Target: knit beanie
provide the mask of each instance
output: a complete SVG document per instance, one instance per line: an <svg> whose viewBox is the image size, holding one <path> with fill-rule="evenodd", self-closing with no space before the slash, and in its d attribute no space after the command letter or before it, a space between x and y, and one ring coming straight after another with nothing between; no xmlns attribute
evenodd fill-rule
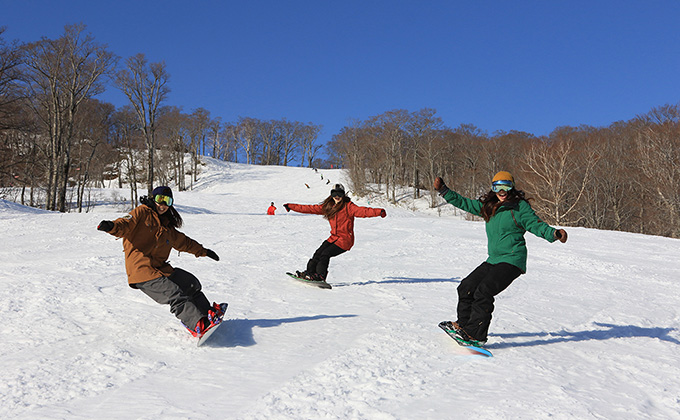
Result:
<svg viewBox="0 0 680 420"><path fill-rule="evenodd" d="M511 173L510 173L506 171L500 171L493 177L492 182L492 183L498 181L509 181L513 183L514 186L514 179Z"/></svg>
<svg viewBox="0 0 680 420"><path fill-rule="evenodd" d="M173 197L172 191L170 187L166 186L160 186L153 189L152 193L152 197L154 197L158 195L164 195L169 197Z"/></svg>
<svg viewBox="0 0 680 420"><path fill-rule="evenodd" d="M345 194L345 189L343 185L339 183L337 185L336 183L331 191L331 194L335 193L333 192L340 194L338 195L344 196Z"/></svg>

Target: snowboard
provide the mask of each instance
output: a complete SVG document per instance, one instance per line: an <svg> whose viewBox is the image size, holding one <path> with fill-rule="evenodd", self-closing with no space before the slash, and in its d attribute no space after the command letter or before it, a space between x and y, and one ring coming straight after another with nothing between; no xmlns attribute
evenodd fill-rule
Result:
<svg viewBox="0 0 680 420"><path fill-rule="evenodd" d="M332 289L331 285L324 281L318 281L310 280L298 277L294 274L289 272L286 272L286 274L294 279L309 285L325 289Z"/></svg>
<svg viewBox="0 0 680 420"><path fill-rule="evenodd" d="M225 305L223 309L225 314L224 313L221 319L220 317L220 322L217 324L208 329L199 339L197 345L199 347L205 343L209 338L212 335L225 323L224 319L224 315L226 314L227 305L226 303L222 304Z"/></svg>
<svg viewBox="0 0 680 420"><path fill-rule="evenodd" d="M446 325L447 321L441 321L438 325L441 329L445 331L458 345L465 348L471 352L471 354L483 356L488 357L493 357L492 353L488 350L480 346L471 345L464 341L456 334L455 330L449 329Z"/></svg>

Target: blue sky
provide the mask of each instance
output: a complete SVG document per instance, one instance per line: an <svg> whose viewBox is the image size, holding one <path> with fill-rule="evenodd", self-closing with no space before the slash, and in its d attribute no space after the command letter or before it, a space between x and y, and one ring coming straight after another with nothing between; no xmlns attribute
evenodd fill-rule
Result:
<svg viewBox="0 0 680 420"><path fill-rule="evenodd" d="M0 0L0 26L6 26L5 39L26 42L61 36L65 24L85 22L88 31L123 59L140 52L152 61L166 61L172 91L166 104L180 106L188 113L201 106L224 121L235 121L239 116L272 119L286 119L324 125L320 140L324 143L353 119L364 119L394 109L434 108L449 128L471 123L488 132L517 130L543 135L562 125L607 126L616 121L627 120L661 105L680 103L680 2L671 0L523 1L354 1L272 1L143 1ZM119 106L126 104L123 96L112 87L100 97Z"/></svg>

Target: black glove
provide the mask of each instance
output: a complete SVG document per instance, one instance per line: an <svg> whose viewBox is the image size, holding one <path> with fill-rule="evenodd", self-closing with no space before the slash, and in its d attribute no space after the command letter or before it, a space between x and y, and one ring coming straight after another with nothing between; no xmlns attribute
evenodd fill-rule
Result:
<svg viewBox="0 0 680 420"><path fill-rule="evenodd" d="M283 205L287 212L290 212L290 208L288 203L287 203Z"/></svg>
<svg viewBox="0 0 680 420"><path fill-rule="evenodd" d="M219 257L213 250L207 249L207 253L206 256L216 261L219 261Z"/></svg>
<svg viewBox="0 0 680 420"><path fill-rule="evenodd" d="M386 211L383 209L381 209L380 217L381 216L383 218L387 217L386 216Z"/></svg>
<svg viewBox="0 0 680 420"><path fill-rule="evenodd" d="M115 224L111 221L104 220L100 222L100 223L97 227L97 229L101 231L108 232L113 229L114 225Z"/></svg>

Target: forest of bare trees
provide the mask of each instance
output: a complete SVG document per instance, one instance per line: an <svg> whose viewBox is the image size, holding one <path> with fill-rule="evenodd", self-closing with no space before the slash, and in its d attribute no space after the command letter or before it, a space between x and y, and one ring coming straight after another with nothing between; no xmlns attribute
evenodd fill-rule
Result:
<svg viewBox="0 0 680 420"><path fill-rule="evenodd" d="M490 189L490 179L498 170L507 170L514 174L518 187L527 193L537 214L551 224L626 231L675 237L680 236L680 105L665 105L628 121L601 128L585 126L556 128L550 135L538 137L524 132L498 132L490 135L470 124L452 128L446 127L433 109L425 109L415 112L393 110L343 128L328 145L331 155L343 162L352 182L352 189L359 194L382 192L394 203L402 198L405 190L417 197L425 190L430 197L433 208L439 203L431 186L436 176L442 176L449 186L467 197L477 198Z"/></svg>
<svg viewBox="0 0 680 420"><path fill-rule="evenodd" d="M474 199L489 189L489 180L498 170L510 170L540 216L551 224L618 230L680 238L680 104L660 106L631 120L618 122L606 127L559 127L545 137L517 131L489 133L469 124L448 128L434 109L394 110L348 124L327 144L325 157L318 139L323 126L283 119L269 120L240 116L234 121L223 121L202 107L188 112L166 102L171 88L170 71L163 62L150 63L142 53L122 60L79 24L66 26L61 37L25 43L5 39L0 27L0 198L57 211L87 211L94 203L89 191L110 181L129 192L128 202L133 205L156 184L174 184L181 190L190 189L199 177L202 156L247 164L321 166L325 162L339 162L348 172L355 195L382 193L396 203L407 194L429 197L432 207L442 204L430 188L435 177L442 176L450 187ZM129 101L120 108L95 98L107 89L118 89Z"/></svg>
<svg viewBox="0 0 680 420"><path fill-rule="evenodd" d="M63 35L55 39L46 38L25 44L3 38L4 28L0 29L0 197L29 205L62 212L87 210L93 203L87 195L91 187L104 185L104 181L116 180L119 188L129 188L130 205L138 203L139 196L150 192L154 185L175 183L180 190L191 188L197 179L202 155L237 162L240 158L247 163L267 165L320 165L320 146L317 142L322 126L284 119L274 120L240 117L235 122L224 122L202 107L186 113L181 107L166 104L170 88L170 73L164 62L151 62L141 53L123 60L96 41L83 24L65 26ZM119 108L97 99L107 89L119 89L129 101ZM189 164L185 162L185 155L190 155Z"/></svg>

